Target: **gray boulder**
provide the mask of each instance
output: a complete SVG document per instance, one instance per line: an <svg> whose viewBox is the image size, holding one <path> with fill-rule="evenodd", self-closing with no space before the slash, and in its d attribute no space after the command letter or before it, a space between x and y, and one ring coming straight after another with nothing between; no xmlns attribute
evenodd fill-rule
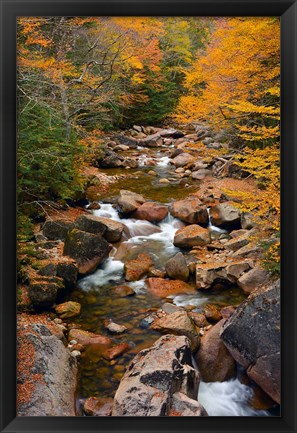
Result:
<svg viewBox="0 0 297 433"><path fill-rule="evenodd" d="M76 387L77 365L76 359L72 356L70 352L56 335L60 330L54 329L52 323L50 328L42 324L38 323L32 324L19 324L18 342L19 352L17 380L18 385L17 402L17 416L75 416L75 393ZM34 321L38 321L38 316L36 316ZM64 336L60 334L60 339ZM28 392L31 388L32 392Z"/></svg>
<svg viewBox="0 0 297 433"><path fill-rule="evenodd" d="M112 416L168 416L170 412L173 398L173 394L179 392L196 401L198 393L199 379L199 372L192 367L190 343L187 337L181 336L165 335L156 341L153 346L138 353L130 363L115 395Z"/></svg>
<svg viewBox="0 0 297 433"><path fill-rule="evenodd" d="M201 180L205 178L213 175L212 171L208 169L203 168L192 172L191 177L195 180Z"/></svg>
<svg viewBox="0 0 297 433"><path fill-rule="evenodd" d="M130 147L128 148L137 148L138 144L138 140L131 137L130 137L123 135L120 134L116 135L112 138L119 144L125 145Z"/></svg>
<svg viewBox="0 0 297 433"><path fill-rule="evenodd" d="M118 200L118 206L120 210L123 214L127 214L132 212L138 209L146 200L139 194L126 190L121 190L120 192L120 196Z"/></svg>
<svg viewBox="0 0 297 433"><path fill-rule="evenodd" d="M59 291L64 288L64 284L62 278L56 277L41 277L41 278L30 281L28 293L33 306L38 309L46 309L52 306L56 301L57 296Z"/></svg>
<svg viewBox="0 0 297 433"><path fill-rule="evenodd" d="M124 230L126 226L118 221L115 221L109 218L104 217L100 217L93 215L83 215L78 217L75 223L76 227L80 230L95 234L100 234L109 242L118 242L121 238Z"/></svg>
<svg viewBox="0 0 297 433"><path fill-rule="evenodd" d="M172 161L172 162L176 167L193 166L195 162L196 161L194 157L188 153L186 153L184 152L175 157Z"/></svg>
<svg viewBox="0 0 297 433"><path fill-rule="evenodd" d="M237 283L240 288L247 294L249 294L254 290L256 289L266 281L268 280L269 274L266 270L258 266L255 267L248 272L244 274L239 278Z"/></svg>
<svg viewBox="0 0 297 433"><path fill-rule="evenodd" d="M73 229L73 225L71 222L67 222L63 220L57 220L53 221L46 221L43 226L42 229L44 236L50 240L65 240L66 237L69 230Z"/></svg>
<svg viewBox="0 0 297 433"><path fill-rule="evenodd" d="M168 260L165 266L165 269L167 274L170 278L178 280L187 281L189 278L189 271L186 260L184 256L181 252L180 252L175 255L175 256Z"/></svg>
<svg viewBox="0 0 297 433"><path fill-rule="evenodd" d="M280 333L280 282L278 281L266 287L256 290L240 305L232 316L225 323L221 335L223 341L234 359L246 369L247 375L261 387L275 402L280 403L280 378L281 374L280 361L281 336Z"/></svg>

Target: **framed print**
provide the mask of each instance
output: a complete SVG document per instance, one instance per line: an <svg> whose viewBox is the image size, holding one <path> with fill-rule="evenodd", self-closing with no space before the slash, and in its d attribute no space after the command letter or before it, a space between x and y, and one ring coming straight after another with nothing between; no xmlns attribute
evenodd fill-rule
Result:
<svg viewBox="0 0 297 433"><path fill-rule="evenodd" d="M160 1L62 1L1 1L1 432L105 431L182 432L296 432L296 225L296 1Z"/></svg>

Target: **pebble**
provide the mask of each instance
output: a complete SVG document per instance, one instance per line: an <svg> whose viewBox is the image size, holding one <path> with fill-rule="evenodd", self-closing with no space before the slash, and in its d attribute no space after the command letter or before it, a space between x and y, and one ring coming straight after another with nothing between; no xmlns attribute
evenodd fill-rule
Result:
<svg viewBox="0 0 297 433"><path fill-rule="evenodd" d="M81 352L77 350L75 350L71 352L71 356L72 356L76 358L80 357L81 356Z"/></svg>
<svg viewBox="0 0 297 433"><path fill-rule="evenodd" d="M61 324L62 322L63 321L59 318L55 318L53 321L57 324Z"/></svg>
<svg viewBox="0 0 297 433"><path fill-rule="evenodd" d="M152 176L156 176L157 174L155 171L151 170L147 173Z"/></svg>
<svg viewBox="0 0 297 433"><path fill-rule="evenodd" d="M107 328L109 332L118 334L121 333L125 332L127 329L127 327L126 326L117 324L113 322L111 322L107 324L106 327Z"/></svg>
<svg viewBox="0 0 297 433"><path fill-rule="evenodd" d="M162 184L169 183L169 180L165 178L163 178L159 180L159 183L164 183Z"/></svg>
<svg viewBox="0 0 297 433"><path fill-rule="evenodd" d="M74 345L78 343L77 340L71 340L69 343L69 345Z"/></svg>

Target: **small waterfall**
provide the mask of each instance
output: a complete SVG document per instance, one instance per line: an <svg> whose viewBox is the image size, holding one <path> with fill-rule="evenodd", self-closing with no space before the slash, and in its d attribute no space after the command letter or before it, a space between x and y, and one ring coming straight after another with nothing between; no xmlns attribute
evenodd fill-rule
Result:
<svg viewBox="0 0 297 433"><path fill-rule="evenodd" d="M99 269L91 275L87 276L80 280L78 286L85 291L87 291L101 287L109 283L115 283L122 279L123 273L124 264L120 261L112 258L108 258L103 265L101 269Z"/></svg>
<svg viewBox="0 0 297 433"><path fill-rule="evenodd" d="M206 383L201 381L198 394L198 400L204 407L208 413L209 416L269 416L269 412L262 410L257 410L249 406L249 401L253 394L253 392L251 388L243 384L237 379L233 379L225 382L214 382Z"/></svg>
<svg viewBox="0 0 297 433"><path fill-rule="evenodd" d="M167 156L163 156L165 157L162 157L158 160L157 167L167 167L169 165L169 161L172 159Z"/></svg>
<svg viewBox="0 0 297 433"><path fill-rule="evenodd" d="M209 223L208 228L210 231L214 231L220 233L228 233L228 231L220 228L212 224L211 220L210 211L210 207L208 207L207 210L208 215L209 219Z"/></svg>

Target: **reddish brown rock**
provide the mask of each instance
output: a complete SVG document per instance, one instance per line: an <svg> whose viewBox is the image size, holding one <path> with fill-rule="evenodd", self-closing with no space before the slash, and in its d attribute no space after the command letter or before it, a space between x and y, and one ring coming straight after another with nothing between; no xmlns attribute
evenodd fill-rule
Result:
<svg viewBox="0 0 297 433"><path fill-rule="evenodd" d="M225 322L225 318L211 328L201 339L199 350L196 355L196 359L202 378L205 382L215 382L217 381L222 382L230 379L234 377L236 373L236 363L220 338L220 333Z"/></svg>
<svg viewBox="0 0 297 433"><path fill-rule="evenodd" d="M106 359L108 360L112 360L120 356L124 353L130 350L131 346L127 343L121 343L105 351L102 356Z"/></svg>
<svg viewBox="0 0 297 433"><path fill-rule="evenodd" d="M208 304L204 306L204 314L207 320L211 321L212 322L217 322L221 320L222 319L222 315L219 311L215 306L211 304Z"/></svg>
<svg viewBox="0 0 297 433"><path fill-rule="evenodd" d="M113 341L108 337L79 329L71 329L68 336L68 341L75 340L80 344L84 346L96 344L103 345L110 345Z"/></svg>
<svg viewBox="0 0 297 433"><path fill-rule="evenodd" d="M166 298L167 296L185 293L191 293L196 290L191 286L183 281L175 280L168 280L161 278L152 278L147 278L146 282L148 286L148 290L155 296L162 298Z"/></svg>
<svg viewBox="0 0 297 433"><path fill-rule="evenodd" d="M204 314L191 311L191 312L188 313L191 318L194 322L196 326L201 327L207 326L208 324L207 320Z"/></svg>
<svg viewBox="0 0 297 433"><path fill-rule="evenodd" d="M136 259L127 261L125 264L124 269L124 273L126 281L136 281L140 279L148 273L150 269L154 264L150 255L143 253L138 255Z"/></svg>
<svg viewBox="0 0 297 433"><path fill-rule="evenodd" d="M130 286L126 285L120 285L110 289L110 292L114 295L121 297L131 296L135 295L135 292Z"/></svg>
<svg viewBox="0 0 297 433"><path fill-rule="evenodd" d="M158 203L150 202L145 202L133 213L133 217L137 219L150 221L151 222L159 222L163 220L167 215L168 214L168 210L167 206L162 205Z"/></svg>
<svg viewBox="0 0 297 433"><path fill-rule="evenodd" d="M86 415L91 416L111 416L112 409L113 405L113 399L111 398L106 398L90 397L85 400L83 407L83 409Z"/></svg>
<svg viewBox="0 0 297 433"><path fill-rule="evenodd" d="M208 215L207 211L206 206L204 206L199 198L195 196L190 196L185 199L173 202L170 206L170 212L174 217L191 224L198 224L207 225L208 221Z"/></svg>
<svg viewBox="0 0 297 433"><path fill-rule="evenodd" d="M183 335L188 337L191 342L191 347L194 352L199 347L200 338L198 334L194 323L192 319L188 315L186 311L177 311L170 314L167 314L163 317L155 319L150 328L154 330L164 334Z"/></svg>
<svg viewBox="0 0 297 433"><path fill-rule="evenodd" d="M202 246L210 243L210 236L208 230L198 225L194 224L180 229L176 232L173 243L176 246L182 248L190 248L196 246Z"/></svg>

